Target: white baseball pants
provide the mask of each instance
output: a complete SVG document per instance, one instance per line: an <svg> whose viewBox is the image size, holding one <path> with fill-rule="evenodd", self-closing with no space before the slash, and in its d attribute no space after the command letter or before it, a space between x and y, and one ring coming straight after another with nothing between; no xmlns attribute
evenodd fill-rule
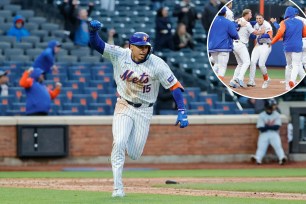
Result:
<svg viewBox="0 0 306 204"><path fill-rule="evenodd" d="M213 52L215 53L211 53L211 56L214 62L215 62L214 67L215 67L214 70L217 71L217 75L223 77L225 76L225 73L226 71L229 58L229 52Z"/></svg>
<svg viewBox="0 0 306 204"><path fill-rule="evenodd" d="M236 60L238 64L236 68L234 73L233 80L237 78L243 81L244 79L245 74L250 65L250 58L249 53L247 47L248 46L240 41L234 41L234 47L233 52L236 58Z"/></svg>

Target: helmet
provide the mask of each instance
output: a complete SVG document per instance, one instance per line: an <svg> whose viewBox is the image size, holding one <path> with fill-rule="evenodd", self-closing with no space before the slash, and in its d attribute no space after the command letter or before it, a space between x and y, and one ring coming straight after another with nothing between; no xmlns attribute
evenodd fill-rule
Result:
<svg viewBox="0 0 306 204"><path fill-rule="evenodd" d="M134 45L138 46L137 45L141 46L142 45L147 45L149 46L149 50L145 60L147 60L152 52L153 52L153 49L150 42L150 39L149 35L143 32L137 32L135 33L130 37L129 42L130 44Z"/></svg>
<svg viewBox="0 0 306 204"><path fill-rule="evenodd" d="M265 108L271 110L273 110L273 106L276 106L277 105L277 101L276 100L272 98L273 99L269 99L265 100Z"/></svg>
<svg viewBox="0 0 306 204"><path fill-rule="evenodd" d="M151 48L150 39L149 35L143 32L137 32L133 34L130 38L129 43L133 45L149 45Z"/></svg>

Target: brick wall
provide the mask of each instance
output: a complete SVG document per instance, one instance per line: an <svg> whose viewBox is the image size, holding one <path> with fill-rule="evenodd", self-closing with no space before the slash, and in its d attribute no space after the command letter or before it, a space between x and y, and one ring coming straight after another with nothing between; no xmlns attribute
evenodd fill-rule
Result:
<svg viewBox="0 0 306 204"><path fill-rule="evenodd" d="M255 126L255 117L249 122L245 122L236 125L238 117L231 125L227 119L226 122L216 122L207 120L203 120L202 125L200 121L192 123L192 116L191 119L191 125L185 129L181 129L173 125L173 120L168 120L172 122L153 122L150 129L149 137L142 157L178 156L225 155L246 155L255 154L257 143L258 132ZM112 131L111 120L104 124L69 124L69 156L63 160L58 161L62 163L68 163L79 162L78 159L83 158L91 159L104 157L109 158L112 146ZM0 155L2 163L6 159L17 159L16 148L17 143L16 138L16 126L11 124L0 126ZM285 152L288 152L287 137L287 123L283 123L280 131L283 145ZM31 121L31 124L37 124L39 121ZM49 120L43 124L51 124ZM57 124L63 124L60 120ZM23 163L28 161L22 161Z"/></svg>

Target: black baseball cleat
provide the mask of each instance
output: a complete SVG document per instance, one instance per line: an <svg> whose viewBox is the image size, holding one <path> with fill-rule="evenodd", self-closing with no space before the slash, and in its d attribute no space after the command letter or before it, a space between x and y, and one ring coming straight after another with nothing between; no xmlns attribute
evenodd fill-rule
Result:
<svg viewBox="0 0 306 204"><path fill-rule="evenodd" d="M279 161L280 166L281 165L283 165L287 162L287 158L285 157L283 158Z"/></svg>

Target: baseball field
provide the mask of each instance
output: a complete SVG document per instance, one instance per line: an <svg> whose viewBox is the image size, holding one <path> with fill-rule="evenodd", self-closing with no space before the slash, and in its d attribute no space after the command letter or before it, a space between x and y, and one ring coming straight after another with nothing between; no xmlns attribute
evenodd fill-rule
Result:
<svg viewBox="0 0 306 204"><path fill-rule="evenodd" d="M295 168L274 166L274 168L264 168L255 166L255 168L245 169L209 169L187 170L129 170L124 172L124 179L125 189L127 196L123 198L111 198L112 184L112 174L110 170L100 171L75 172L63 171L41 172L0 172L0 192L1 204L37 204L72 203L93 204L97 203L110 204L116 203L135 204L142 204L146 203L155 204L174 204L178 203L189 204L199 203L244 204L248 203L253 204L291 204L306 203L306 168ZM172 180L178 182L177 184L165 184L165 180Z"/></svg>
<svg viewBox="0 0 306 204"><path fill-rule="evenodd" d="M257 68L255 81L256 85L255 87L236 88L232 88L232 90L238 93L238 94L253 98L269 98L279 96L287 92L285 89L285 84L283 83L285 76L285 68L269 68L268 66L268 73L271 80L268 88L264 89L262 89L263 79L260 70ZM224 82L228 87L230 80L231 80L234 73L234 68L231 67L227 69ZM247 84L249 77L249 71L247 71L245 75L244 83Z"/></svg>

